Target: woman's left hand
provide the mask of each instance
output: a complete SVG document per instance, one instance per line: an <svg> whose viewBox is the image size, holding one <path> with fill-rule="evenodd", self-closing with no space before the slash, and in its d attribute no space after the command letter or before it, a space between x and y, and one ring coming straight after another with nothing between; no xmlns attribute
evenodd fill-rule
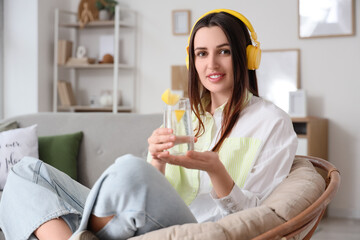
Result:
<svg viewBox="0 0 360 240"><path fill-rule="evenodd" d="M169 152L164 152L158 155L160 161L171 164L180 166L191 169L195 169L202 170L207 172L211 180L216 195L220 198L227 196L231 191L234 185L234 181L233 180L220 160L218 153L209 151L203 152L189 151L183 156L178 156L170 155Z"/></svg>
<svg viewBox="0 0 360 240"><path fill-rule="evenodd" d="M209 174L215 172L221 166L223 166L219 158L219 157L218 153L209 151L201 152L192 151L188 151L185 155L171 155L167 152L162 153L158 155L159 160L167 163L180 166L191 169L197 169L205 171L209 173Z"/></svg>

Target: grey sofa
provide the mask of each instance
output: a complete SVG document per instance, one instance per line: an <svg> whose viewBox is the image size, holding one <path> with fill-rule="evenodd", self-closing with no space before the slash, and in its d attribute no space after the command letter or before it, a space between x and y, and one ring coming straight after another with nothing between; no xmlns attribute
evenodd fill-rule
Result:
<svg viewBox="0 0 360 240"><path fill-rule="evenodd" d="M147 139L155 128L159 127L162 122L162 114L150 114L146 115L130 113L119 114L99 113L37 113L39 114L25 115L5 120L8 121L17 120L21 128L34 124L38 124L38 136L48 136L83 131L84 134L80 150L78 162L78 173L79 181L86 186L91 187L104 170L119 156L129 153L145 158L147 154ZM291 172L288 177L269 197L261 206L232 214L214 223L188 224L162 229L132 239L196 239L200 240L211 239L251 239L281 225L289 229L288 221L294 218L310 206L324 193L325 181L309 161L303 158L295 159ZM296 233L295 239L302 239L311 229L314 224ZM2 235L0 232L0 240L4 240Z"/></svg>

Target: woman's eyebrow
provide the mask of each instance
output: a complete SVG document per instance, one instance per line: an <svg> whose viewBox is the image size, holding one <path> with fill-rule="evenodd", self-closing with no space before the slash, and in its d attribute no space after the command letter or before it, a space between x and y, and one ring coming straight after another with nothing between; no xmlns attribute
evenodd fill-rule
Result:
<svg viewBox="0 0 360 240"><path fill-rule="evenodd" d="M221 48L225 46L230 46L229 43L222 43L224 44L217 45L216 48ZM194 50L194 51L199 50L205 50L208 48L204 47L196 47Z"/></svg>
<svg viewBox="0 0 360 240"><path fill-rule="evenodd" d="M208 48L204 47L198 47L194 49L194 51L199 50L206 50Z"/></svg>
<svg viewBox="0 0 360 240"><path fill-rule="evenodd" d="M219 45L218 44L217 48L221 48L225 46L230 46L229 43L224 43Z"/></svg>

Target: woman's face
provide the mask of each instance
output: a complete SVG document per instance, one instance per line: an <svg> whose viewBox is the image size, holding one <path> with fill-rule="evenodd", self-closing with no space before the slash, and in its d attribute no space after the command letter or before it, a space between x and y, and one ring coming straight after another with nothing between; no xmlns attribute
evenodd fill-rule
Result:
<svg viewBox="0 0 360 240"><path fill-rule="evenodd" d="M212 96L216 95L228 98L231 96L234 83L233 76L232 56L229 42L225 34L221 28L216 26L210 27L201 27L196 33L194 40L195 66L200 80L203 86L211 92Z"/></svg>

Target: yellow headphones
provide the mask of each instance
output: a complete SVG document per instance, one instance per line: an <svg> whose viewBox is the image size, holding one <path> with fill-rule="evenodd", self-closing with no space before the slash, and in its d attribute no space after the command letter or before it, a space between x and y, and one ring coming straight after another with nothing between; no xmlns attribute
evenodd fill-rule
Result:
<svg viewBox="0 0 360 240"><path fill-rule="evenodd" d="M261 55L260 43L257 40L257 35L254 30L254 29L248 19L241 14L233 10L225 9L216 9L208 12L204 14L196 21L191 30L188 40L188 44L186 48L187 52L186 63L187 68L189 68L189 48L190 38L192 34L194 26L195 26L198 21L207 15L214 13L225 12L230 14L242 21L247 27L250 31L252 40L255 42L255 46L253 45L248 45L246 49L247 58L248 64L248 68L249 70L253 70L258 69L259 65L260 65Z"/></svg>

